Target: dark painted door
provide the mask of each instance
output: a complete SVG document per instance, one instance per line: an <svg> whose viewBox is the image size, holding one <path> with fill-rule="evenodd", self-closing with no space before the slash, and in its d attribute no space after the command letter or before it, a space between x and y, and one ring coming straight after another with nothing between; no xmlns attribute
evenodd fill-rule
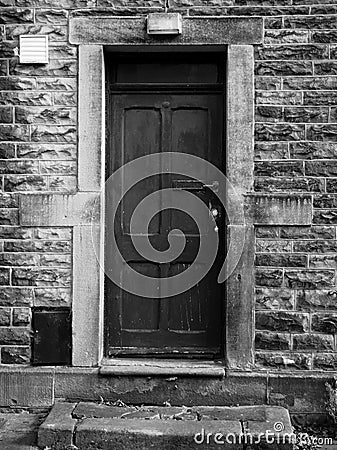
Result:
<svg viewBox="0 0 337 450"><path fill-rule="evenodd" d="M188 291L172 297L157 299L145 298L131 294L118 287L107 278L105 307L106 341L107 355L119 354L160 355L164 356L181 355L217 355L221 353L223 307L224 301L223 287L216 282L223 256L223 223L219 218L220 251L212 269L199 283ZM216 92L198 92L196 88L191 92L172 92L168 89L155 92L113 92L110 97L110 115L108 124L110 135L107 176L129 161L148 154L160 152L181 152L199 156L219 167L223 168L223 94ZM163 279L180 273L193 263L199 248L198 230L195 223L184 212L173 209L162 209L160 196L157 207L159 212L150 223L148 230L149 239L155 248L162 251L168 248L167 236L171 229L181 229L187 238L187 244L183 253L172 262L163 264L150 262L140 256L131 244L130 227L130 218L137 204L152 192L169 187L189 190L199 197L210 208L217 203L211 190L176 174L164 174L150 177L142 181L129 191L122 201L114 225L107 221L106 233L107 257L113 259L114 255L109 253L109 235L114 232L121 252L126 262L121 271L121 279L128 276L129 266L141 273L158 279L158 291Z"/></svg>

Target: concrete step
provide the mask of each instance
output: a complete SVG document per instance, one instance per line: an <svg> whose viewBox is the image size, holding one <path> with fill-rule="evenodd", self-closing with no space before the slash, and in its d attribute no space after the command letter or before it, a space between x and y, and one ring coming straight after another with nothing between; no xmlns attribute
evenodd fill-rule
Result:
<svg viewBox="0 0 337 450"><path fill-rule="evenodd" d="M77 403L56 402L45 422L40 426L38 434L38 444L41 449L48 448L58 450L74 449L85 450L140 450L161 449L165 450L210 449L293 449L295 440L288 410L282 407L274 406L218 407L196 406L192 407L150 406L141 407L122 405L109 405L83 402Z"/></svg>

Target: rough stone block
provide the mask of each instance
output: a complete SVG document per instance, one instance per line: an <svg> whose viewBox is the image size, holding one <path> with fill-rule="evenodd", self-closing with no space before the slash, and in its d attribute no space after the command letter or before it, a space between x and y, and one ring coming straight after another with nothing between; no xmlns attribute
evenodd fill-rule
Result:
<svg viewBox="0 0 337 450"><path fill-rule="evenodd" d="M2 328L1 326L0 331L0 345L29 345L30 343L30 332L28 329L24 328ZM1 379L1 375L0 373L0 377Z"/></svg>
<svg viewBox="0 0 337 450"><path fill-rule="evenodd" d="M13 108L9 107L0 107L0 123L12 123L13 121Z"/></svg>
<svg viewBox="0 0 337 450"><path fill-rule="evenodd" d="M53 96L55 105L68 106L76 106L77 102L77 93L75 92L63 92L59 91L61 92L54 92Z"/></svg>
<svg viewBox="0 0 337 450"><path fill-rule="evenodd" d="M13 325L16 326L26 326L30 324L31 318L31 310L28 308L14 308L13 311Z"/></svg>
<svg viewBox="0 0 337 450"><path fill-rule="evenodd" d="M0 306L33 306L33 290L31 289L24 288L4 287L0 287Z"/></svg>
<svg viewBox="0 0 337 450"><path fill-rule="evenodd" d="M77 64L76 60L62 60L50 59L48 65L25 64L21 64L15 59L11 59L9 65L9 75L28 76L40 76L49 77L47 76L55 77L59 76L61 77L76 76L77 72Z"/></svg>
<svg viewBox="0 0 337 450"><path fill-rule="evenodd" d="M324 194L315 196L314 201L314 208L334 209L337 208L337 196L334 194L329 194ZM333 180L328 180L332 183L329 183L329 188L327 188L328 193L329 192L334 192L336 185L336 179L331 179Z"/></svg>
<svg viewBox="0 0 337 450"><path fill-rule="evenodd" d="M48 142L71 143L76 143L76 128L73 126L59 126L55 125L51 126L43 125L39 125L35 126L32 126L31 140L35 142ZM1 134L1 127L0 132Z"/></svg>
<svg viewBox="0 0 337 450"><path fill-rule="evenodd" d="M0 143L0 159L10 159L15 157L15 145L12 143Z"/></svg>
<svg viewBox="0 0 337 450"><path fill-rule="evenodd" d="M294 310L294 295L292 291L287 289L283 289L275 288L277 289L267 288L257 288L255 293L256 305L256 310Z"/></svg>
<svg viewBox="0 0 337 450"><path fill-rule="evenodd" d="M335 285L335 272L332 270L297 270L299 271L291 270L286 270L284 276L285 281L285 285L293 289L322 289L332 287Z"/></svg>
<svg viewBox="0 0 337 450"><path fill-rule="evenodd" d="M337 315L332 312L330 313L322 314L316 313L312 315L312 322L311 326L313 331L325 333L337 334Z"/></svg>
<svg viewBox="0 0 337 450"><path fill-rule="evenodd" d="M68 11L64 9L38 9L36 12L35 19L37 23L50 24L54 24L58 25L63 24L67 24L68 16Z"/></svg>
<svg viewBox="0 0 337 450"><path fill-rule="evenodd" d="M312 241L308 240L306 241L300 241L294 242L293 250L296 252L315 253L337 253L337 240L327 240L329 241L322 240Z"/></svg>
<svg viewBox="0 0 337 450"><path fill-rule="evenodd" d="M68 144L50 143L46 144L36 143L26 143L24 144L18 144L17 149L17 154L18 158L33 159L37 158L43 160L72 160L76 158L76 154L77 152L75 144Z"/></svg>
<svg viewBox="0 0 337 450"><path fill-rule="evenodd" d="M313 363L313 367L316 369L323 370L332 370L335 372L337 369L337 354L326 353L322 354L314 355Z"/></svg>
<svg viewBox="0 0 337 450"><path fill-rule="evenodd" d="M300 351L304 350L321 351L334 351L334 337L331 335L307 334L309 335L293 335L293 346L294 350Z"/></svg>
<svg viewBox="0 0 337 450"><path fill-rule="evenodd" d="M42 174L52 174L71 175L75 175L77 170L77 166L75 162L55 161L46 161L40 163L40 170Z"/></svg>
<svg viewBox="0 0 337 450"><path fill-rule="evenodd" d="M21 346L19 347L2 347L1 350L1 363L4 364L21 364L26 365L30 363L31 353L30 347L25 347Z"/></svg>
<svg viewBox="0 0 337 450"><path fill-rule="evenodd" d="M299 313L279 311L270 311L266 312L258 311L256 313L256 328L259 330L265 330L287 332L301 332L303 333L309 331L309 315L304 313Z"/></svg>
<svg viewBox="0 0 337 450"><path fill-rule="evenodd" d="M337 86L337 78L334 76L328 76L328 73L326 77L290 77L284 78L283 83L283 89L298 90L335 90ZM318 65L325 63L318 63Z"/></svg>
<svg viewBox="0 0 337 450"><path fill-rule="evenodd" d="M20 25L6 26L6 40L17 40L21 34L29 34L34 35L39 34L44 35L48 35L48 39L51 41L67 41L67 26L53 26L45 25L39 24L41 25Z"/></svg>
<svg viewBox="0 0 337 450"><path fill-rule="evenodd" d="M307 227L288 226L286 227L281 227L280 232L280 237L287 239L310 239L314 240L321 239L336 239L336 228L331 226L315 226Z"/></svg>
<svg viewBox="0 0 337 450"><path fill-rule="evenodd" d="M276 253L291 252L292 250L292 243L291 241L283 240L257 239L256 242L256 252L260 253L264 253L269 252L273 253L278 252ZM269 238L271 236L265 236Z"/></svg>
<svg viewBox="0 0 337 450"><path fill-rule="evenodd" d="M281 142L276 143L274 142L255 142L255 160L272 160L287 159L289 155L288 148L288 144Z"/></svg>
<svg viewBox="0 0 337 450"><path fill-rule="evenodd" d="M71 303L71 289L51 288L37 288L34 290L35 294L34 301L34 307L68 307Z"/></svg>
<svg viewBox="0 0 337 450"><path fill-rule="evenodd" d="M337 224L337 210L314 210L313 219L313 223L318 224Z"/></svg>
<svg viewBox="0 0 337 450"><path fill-rule="evenodd" d="M10 326L11 318L11 310L8 308L0 308L0 326Z"/></svg>
<svg viewBox="0 0 337 450"><path fill-rule="evenodd" d="M282 254L278 254L262 253L256 255L255 264L257 266L285 267L307 267L307 256L303 255L298 255L290 254L292 255Z"/></svg>
<svg viewBox="0 0 337 450"><path fill-rule="evenodd" d="M256 53L257 59L264 60L281 60L281 64L288 60L307 60L328 59L328 47L324 45L307 44L291 45L283 44L285 45L271 46L257 47ZM300 75L300 73L295 72L299 69L295 69L292 73L288 73L288 75ZM308 70L308 73L301 73L304 75L312 72L312 70ZM301 66L309 68L309 65L306 64ZM300 66L295 64L293 67L295 68Z"/></svg>
<svg viewBox="0 0 337 450"><path fill-rule="evenodd" d="M307 128L307 137L309 140L316 141L324 141L337 142L337 125L335 124L327 124L319 125L315 124L317 125L308 125Z"/></svg>
<svg viewBox="0 0 337 450"><path fill-rule="evenodd" d="M2 77L0 80L0 90L5 91L24 90L24 91L28 90L32 90L37 88L36 81L35 79L22 77L16 77L13 76L9 77Z"/></svg>
<svg viewBox="0 0 337 450"><path fill-rule="evenodd" d="M0 209L0 225L18 225L18 210L16 209Z"/></svg>
<svg viewBox="0 0 337 450"><path fill-rule="evenodd" d="M45 90L58 91L76 91L77 85L77 79L69 77L65 78L60 77L54 78L47 78L39 77L36 81L38 90L47 91Z"/></svg>
<svg viewBox="0 0 337 450"><path fill-rule="evenodd" d="M29 23L33 23L34 19L33 11L32 9L14 8L0 8L0 24L12 24Z"/></svg>
<svg viewBox="0 0 337 450"><path fill-rule="evenodd" d="M255 273L256 285L258 286L275 287L279 287L282 285L283 281L283 271L278 269L274 270L262 269L257 269Z"/></svg>
<svg viewBox="0 0 337 450"><path fill-rule="evenodd" d="M30 138L30 132L29 128L25 125L6 125L0 124L0 139L4 141L28 141Z"/></svg>
<svg viewBox="0 0 337 450"><path fill-rule="evenodd" d="M275 226L256 226L255 229L256 238L275 239L279 237L279 227Z"/></svg>
<svg viewBox="0 0 337 450"><path fill-rule="evenodd" d="M45 252L50 253L71 253L71 244L69 241L55 240L50 241L44 240L33 240L31 241L27 240L21 241L9 241L5 242L4 249L7 252L37 252L41 253Z"/></svg>
<svg viewBox="0 0 337 450"><path fill-rule="evenodd" d="M293 92L287 91L289 92L277 91L272 92L256 91L256 103L259 105L277 104L278 105L296 105L296 104L300 105L302 102L302 94L299 92Z"/></svg>
<svg viewBox="0 0 337 450"><path fill-rule="evenodd" d="M33 92L29 91L25 92L17 91L2 91L0 94L0 105L16 105L20 106L27 105L25 106L38 105L36 106L45 105L52 105L52 98L51 93L41 92Z"/></svg>
<svg viewBox="0 0 337 450"><path fill-rule="evenodd" d="M277 333L265 332L256 332L255 337L255 348L262 350L290 350L290 335L288 334Z"/></svg>
<svg viewBox="0 0 337 450"><path fill-rule="evenodd" d="M255 136L257 140L264 141L276 141L280 140L284 141L295 140L303 140L305 136L305 125L284 124L280 123L276 124L261 124L257 123L255 126Z"/></svg>
<svg viewBox="0 0 337 450"><path fill-rule="evenodd" d="M37 108L33 107L27 108L15 107L15 123L32 124L42 124L71 125L76 124L77 118L75 109L63 108L62 107L56 108L43 108L39 107Z"/></svg>
<svg viewBox="0 0 337 450"><path fill-rule="evenodd" d="M312 108L304 107L285 107L284 112L285 121L290 122L297 122L301 123L308 122L317 122L321 123L324 122L328 122L328 116L329 112L328 108L320 108L310 107Z"/></svg>
<svg viewBox="0 0 337 450"><path fill-rule="evenodd" d="M312 290L305 291L307 290L300 291L296 293L296 301L297 309L301 311L324 311L329 310L333 311L336 310L337 296L337 289L332 289L330 290L318 290L316 291Z"/></svg>
<svg viewBox="0 0 337 450"><path fill-rule="evenodd" d="M326 255L328 256L322 255L317 255L313 256L309 256L309 267L311 268L315 268L320 269L318 268L327 269L336 269L337 267L337 256L335 255Z"/></svg>
<svg viewBox="0 0 337 450"><path fill-rule="evenodd" d="M10 161L6 160L4 161L0 161L0 174L17 174L34 173L38 173L39 171L39 163L36 161Z"/></svg>
<svg viewBox="0 0 337 450"><path fill-rule="evenodd" d="M304 97L303 101L304 105L310 105L335 106L337 102L337 92L325 91L305 91L304 93Z"/></svg>
<svg viewBox="0 0 337 450"><path fill-rule="evenodd" d="M41 176L35 175L13 175L11 176L9 175L4 177L4 183L5 191L10 192L17 192L36 191L47 190L47 182L46 178Z"/></svg>
<svg viewBox="0 0 337 450"><path fill-rule="evenodd" d="M263 76L256 76L255 79L255 88L258 90L280 90L282 85L281 82L281 77L269 76L271 77Z"/></svg>
<svg viewBox="0 0 337 450"><path fill-rule="evenodd" d="M39 255L35 255L24 253L17 254L7 253L0 253L0 265L3 266L35 266L39 265L40 258Z"/></svg>
<svg viewBox="0 0 337 450"><path fill-rule="evenodd" d="M266 30L265 34L264 39L265 44L274 44L301 43L307 43L309 39L308 31L302 30L288 29L284 29L280 30Z"/></svg>
<svg viewBox="0 0 337 450"><path fill-rule="evenodd" d="M50 269L44 268L22 268L18 269L14 268L12 276L12 282L14 286L34 286L41 287L45 286L66 287L71 285L71 272L69 269L57 268Z"/></svg>
<svg viewBox="0 0 337 450"><path fill-rule="evenodd" d="M312 357L310 354L296 353L282 353L270 352L256 351L256 363L258 367L262 367L272 369L276 369L299 370L307 370L311 369L312 363Z"/></svg>
<svg viewBox="0 0 337 450"><path fill-rule="evenodd" d="M282 162L276 161L269 161L267 162L256 162L254 166L254 171L255 175L260 176L290 176L303 175L304 171L303 162L290 162L286 161Z"/></svg>
<svg viewBox="0 0 337 450"><path fill-rule="evenodd" d="M333 75L337 75L337 65L336 61L323 61L321 62L315 62L314 65L314 71L315 75L326 75L324 76Z"/></svg>
<svg viewBox="0 0 337 450"><path fill-rule="evenodd" d="M316 178L308 178L310 177L303 178L299 177L293 178L282 177L278 178L256 177L254 183L255 191L260 192L286 192L288 191L292 193L295 192L325 192L325 187L324 180Z"/></svg>

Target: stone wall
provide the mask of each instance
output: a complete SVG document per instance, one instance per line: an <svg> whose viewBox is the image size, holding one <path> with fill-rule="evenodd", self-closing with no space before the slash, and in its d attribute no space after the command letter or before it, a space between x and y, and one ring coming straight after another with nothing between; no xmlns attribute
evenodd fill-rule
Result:
<svg viewBox="0 0 337 450"><path fill-rule="evenodd" d="M256 364L258 368L315 369L336 369L337 299L336 279L337 257L336 225L337 216L337 8L334 1L325 0L318 4L313 0L166 0L0 0L0 26L2 38L0 45L0 166L1 179L0 238L0 330L1 364L28 363L30 358L31 307L71 307L71 227L46 228L18 227L19 192L75 193L77 186L77 47L68 44L68 24L71 17L146 15L150 12L175 11L192 16L259 16L264 18L264 44L255 48L256 79L255 190L260 193L303 193L312 195L314 210L312 226L271 226L267 224L256 227ZM48 34L50 44L50 61L48 65L19 65L15 52L20 34Z"/></svg>

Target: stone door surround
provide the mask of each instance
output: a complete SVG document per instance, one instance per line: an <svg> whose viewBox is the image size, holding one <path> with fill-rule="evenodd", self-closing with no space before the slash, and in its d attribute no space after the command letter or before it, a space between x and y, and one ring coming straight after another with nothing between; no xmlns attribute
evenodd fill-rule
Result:
<svg viewBox="0 0 337 450"><path fill-rule="evenodd" d="M254 69L253 44L262 43L262 18L188 17L183 19L183 34L174 38L154 38L146 35L146 17L125 17L97 18L76 17L71 19L69 41L79 46L78 189L76 194L20 194L20 225L25 226L73 226L73 365L85 367L100 365L103 355L103 296L104 274L99 265L92 244L92 238L96 243L96 247L103 249L104 229L104 207L98 203L105 179L104 159L105 155L105 119L104 50L106 46L121 51L137 48L141 51L162 50L189 50L193 47L205 51L205 46L222 51L227 58L227 103L226 107L227 177L239 194L243 205L250 199L245 225L234 225L244 227L246 242L243 254L235 271L227 281L226 318L226 365L230 368L249 368L253 363L253 288L254 240L253 225L261 220L260 212L269 206L268 223L283 224L297 215L299 224L311 223L311 199L304 196L294 202L289 197L280 195L272 199L262 195L252 196L253 183ZM228 238L236 234L232 226L228 226ZM99 260L104 261L103 251Z"/></svg>

